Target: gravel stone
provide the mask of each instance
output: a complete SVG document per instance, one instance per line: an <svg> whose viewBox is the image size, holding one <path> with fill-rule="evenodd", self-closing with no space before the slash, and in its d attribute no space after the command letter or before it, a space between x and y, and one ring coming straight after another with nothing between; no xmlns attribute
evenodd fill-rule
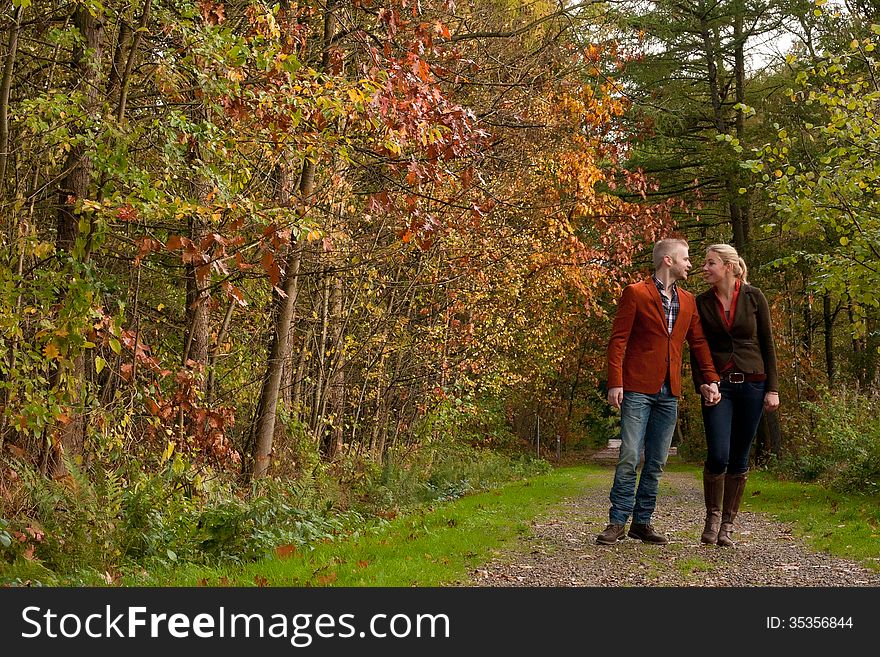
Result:
<svg viewBox="0 0 880 657"><path fill-rule="evenodd" d="M652 525L671 540L666 546L652 545L628 538L610 546L597 545L594 538L607 525L608 495L614 472L610 471L601 475L604 484L566 502L553 516L532 523L531 531L513 550L497 554L489 563L474 569L464 586L503 587L832 587L880 586L880 574L857 563L814 551L793 535L791 526L766 515L742 511L738 515L733 536L736 546L727 548L699 543L704 521L702 483L690 473L664 472Z"/></svg>

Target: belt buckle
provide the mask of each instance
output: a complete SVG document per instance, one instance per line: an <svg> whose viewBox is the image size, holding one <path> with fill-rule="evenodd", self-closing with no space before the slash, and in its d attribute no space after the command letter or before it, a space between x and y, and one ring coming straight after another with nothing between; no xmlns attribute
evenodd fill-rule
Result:
<svg viewBox="0 0 880 657"><path fill-rule="evenodd" d="M728 374L728 382L737 384L745 382L745 374L743 373L736 372Z"/></svg>

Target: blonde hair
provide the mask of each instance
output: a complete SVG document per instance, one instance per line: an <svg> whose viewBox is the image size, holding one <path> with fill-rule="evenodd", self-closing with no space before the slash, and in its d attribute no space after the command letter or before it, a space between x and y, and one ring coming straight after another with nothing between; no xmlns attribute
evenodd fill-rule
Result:
<svg viewBox="0 0 880 657"><path fill-rule="evenodd" d="M659 268L662 263L665 256L670 255L680 246L688 247L687 241L680 238L665 238L660 240L654 245L653 252L653 263L655 271Z"/></svg>
<svg viewBox="0 0 880 657"><path fill-rule="evenodd" d="M735 248L727 244L715 244L707 247L707 254L711 251L716 253L724 264L731 264L733 275L744 283L748 284L747 274L748 270L746 263L739 255Z"/></svg>

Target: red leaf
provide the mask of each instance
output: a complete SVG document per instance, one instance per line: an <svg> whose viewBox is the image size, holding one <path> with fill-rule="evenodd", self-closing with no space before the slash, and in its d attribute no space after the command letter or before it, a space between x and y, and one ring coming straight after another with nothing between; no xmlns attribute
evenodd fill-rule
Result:
<svg viewBox="0 0 880 657"><path fill-rule="evenodd" d="M143 237L135 241L139 248L139 249L133 261L133 266L137 267L145 256L152 252L161 250L162 246L161 242L152 238L147 237Z"/></svg>
<svg viewBox="0 0 880 657"><path fill-rule="evenodd" d="M222 285L223 289L229 297L235 300L241 307L247 307L247 302L244 297L242 291L234 285L228 282L224 282Z"/></svg>
<svg viewBox="0 0 880 657"><path fill-rule="evenodd" d="M138 212L130 205L124 205L117 209L116 213L116 217L121 221L135 221L138 217Z"/></svg>
<svg viewBox="0 0 880 657"><path fill-rule="evenodd" d="M261 264L269 277L272 286L276 287L281 278L281 271L274 256L271 252L267 251L263 253L261 260Z"/></svg>

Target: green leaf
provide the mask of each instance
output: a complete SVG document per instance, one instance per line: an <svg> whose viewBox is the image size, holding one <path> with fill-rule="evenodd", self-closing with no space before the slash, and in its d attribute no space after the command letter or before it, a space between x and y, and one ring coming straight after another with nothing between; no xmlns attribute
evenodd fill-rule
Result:
<svg viewBox="0 0 880 657"><path fill-rule="evenodd" d="M111 337L109 340L109 344L112 351L118 355L121 353L121 343L115 338Z"/></svg>
<svg viewBox="0 0 880 657"><path fill-rule="evenodd" d="M96 373L99 374L102 372L106 365L106 361L102 357L98 356L95 359L95 365Z"/></svg>

